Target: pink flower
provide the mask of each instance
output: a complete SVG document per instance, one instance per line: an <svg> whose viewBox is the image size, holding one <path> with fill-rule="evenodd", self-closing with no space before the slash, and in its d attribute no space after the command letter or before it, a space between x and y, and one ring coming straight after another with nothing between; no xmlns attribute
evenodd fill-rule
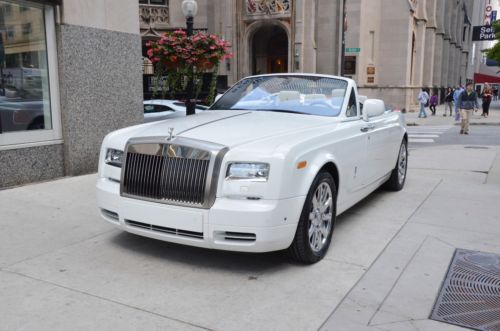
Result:
<svg viewBox="0 0 500 331"><path fill-rule="evenodd" d="M150 59L153 55L153 49L148 49L147 51L147 55Z"/></svg>

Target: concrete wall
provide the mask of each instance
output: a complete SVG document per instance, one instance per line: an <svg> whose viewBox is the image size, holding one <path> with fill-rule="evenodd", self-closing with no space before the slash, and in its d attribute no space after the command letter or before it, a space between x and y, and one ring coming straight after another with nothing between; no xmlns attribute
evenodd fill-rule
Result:
<svg viewBox="0 0 500 331"><path fill-rule="evenodd" d="M135 34L139 34L139 11L138 0L63 0L62 13L62 19L64 24L69 24L109 30L120 32Z"/></svg>
<svg viewBox="0 0 500 331"><path fill-rule="evenodd" d="M60 88L66 171L67 175L75 175L93 172L97 170L97 162L100 145L104 136L112 130L143 122L142 93L142 77L140 35L66 24L61 24L58 30Z"/></svg>
<svg viewBox="0 0 500 331"><path fill-rule="evenodd" d="M23 148L0 151L0 188L18 185L36 181L41 181L64 176L64 165L63 161L64 157L62 144L50 145L27 148Z"/></svg>

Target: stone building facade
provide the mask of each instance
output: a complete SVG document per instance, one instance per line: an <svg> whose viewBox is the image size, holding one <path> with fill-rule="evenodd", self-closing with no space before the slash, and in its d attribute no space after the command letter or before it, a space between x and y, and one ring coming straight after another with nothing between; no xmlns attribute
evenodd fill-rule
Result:
<svg viewBox="0 0 500 331"><path fill-rule="evenodd" d="M0 188L69 175L78 175L96 171L100 145L105 134L119 128L143 122L141 56L138 14L139 6L137 0L44 0L2 1L0 3L0 74L2 78L0 82Z"/></svg>
<svg viewBox="0 0 500 331"><path fill-rule="evenodd" d="M229 85L250 74L278 72L318 72L337 75L340 71L340 53L342 1L338 0L198 0L199 11L194 20L195 29L207 30L232 42L235 56L221 66L219 74L228 76ZM165 0L160 4L144 0L140 9L147 13L155 8L163 7L163 17L155 19L153 15L141 15L141 33L144 43L165 31L185 27L185 20L180 9L182 0Z"/></svg>
<svg viewBox="0 0 500 331"><path fill-rule="evenodd" d="M480 56L480 47L472 47L472 26L480 25L479 16L484 10L485 0L347 0L347 18L350 25L347 32L346 45L347 49L360 48L358 53L346 53L355 59L355 72L352 76L358 83L363 93L369 96L382 98L394 106L408 109L416 104L416 95L421 87L427 87L442 93L443 88L460 85L472 80L474 76L474 63Z"/></svg>
<svg viewBox="0 0 500 331"><path fill-rule="evenodd" d="M472 26L482 24L478 22L487 0L346 0L345 41L345 75L356 80L363 94L382 99L397 108L409 108L416 105L416 95L421 87L433 88L440 93L443 88L463 84L474 77L474 63L480 56L480 44L473 49L471 40ZM220 74L227 75L230 84L247 75L274 72L306 72L332 74L340 74L343 2L339 0L198 0L200 11L195 20L195 27L220 35L233 42L234 57L221 67ZM146 1L163 1L163 6L168 7L168 18L160 24L152 25L157 32L185 27L185 21L180 10L181 0L142 0ZM141 22L141 31L145 40L152 35L150 25Z"/></svg>

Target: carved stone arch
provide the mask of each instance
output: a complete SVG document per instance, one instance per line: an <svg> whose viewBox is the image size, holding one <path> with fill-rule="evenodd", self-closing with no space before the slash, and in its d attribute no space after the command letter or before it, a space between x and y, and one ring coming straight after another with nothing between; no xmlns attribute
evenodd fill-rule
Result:
<svg viewBox="0 0 500 331"><path fill-rule="evenodd" d="M252 63L253 47L252 45L255 34L258 30L264 27L277 26L284 30L287 36L288 40L288 70L290 73L292 66L292 51L291 53L292 37L291 27L288 21L276 19L264 19L262 20L258 20L246 26L244 35L243 40L243 48L241 54L244 54L242 64L241 71L243 74L243 76L249 76L252 72Z"/></svg>

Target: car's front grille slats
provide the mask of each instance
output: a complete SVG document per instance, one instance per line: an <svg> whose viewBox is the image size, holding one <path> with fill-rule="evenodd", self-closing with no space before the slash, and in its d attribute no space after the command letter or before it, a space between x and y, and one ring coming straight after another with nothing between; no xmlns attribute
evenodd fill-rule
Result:
<svg viewBox="0 0 500 331"><path fill-rule="evenodd" d="M129 196L149 199L162 202L173 202L190 205L201 206L205 203L207 194L206 189L206 185L210 163L209 153L205 153L201 158L190 157L197 154L191 151L195 150L184 147L182 151L176 152L183 155L179 156L175 152L173 157L168 151L168 146L156 144L156 146L161 146L161 152L156 154L140 153L134 150L129 150L127 153L123 179L122 184L122 192L125 196ZM197 150L198 154L205 151Z"/></svg>

